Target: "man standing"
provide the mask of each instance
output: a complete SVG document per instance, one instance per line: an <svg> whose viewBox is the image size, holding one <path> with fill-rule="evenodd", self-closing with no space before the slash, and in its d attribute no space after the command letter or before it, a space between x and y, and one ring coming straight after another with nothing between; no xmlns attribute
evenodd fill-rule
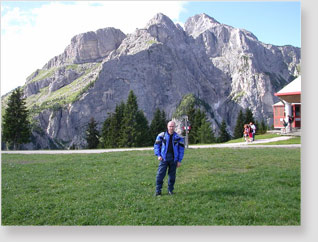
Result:
<svg viewBox="0 0 318 242"><path fill-rule="evenodd" d="M170 121L167 126L167 131L159 134L156 139L154 146L154 152L160 162L158 168L156 179L156 191L155 195L157 196L161 195L162 186L163 184L163 180L166 175L167 168L168 170L168 194L173 195L174 186L176 177L176 168L181 166L181 162L183 158L184 154L184 139L178 135L175 131L175 122Z"/></svg>
<svg viewBox="0 0 318 242"><path fill-rule="evenodd" d="M288 115L288 120L289 132L292 132L292 128L293 118L292 116Z"/></svg>
<svg viewBox="0 0 318 242"><path fill-rule="evenodd" d="M255 137L256 129L255 123L254 125L253 122L250 122L250 126L252 134L252 141L255 141Z"/></svg>

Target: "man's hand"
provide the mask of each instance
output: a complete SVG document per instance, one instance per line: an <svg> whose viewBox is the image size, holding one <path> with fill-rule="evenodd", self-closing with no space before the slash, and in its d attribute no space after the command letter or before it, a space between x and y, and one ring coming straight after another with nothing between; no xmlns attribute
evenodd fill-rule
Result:
<svg viewBox="0 0 318 242"><path fill-rule="evenodd" d="M181 162L177 162L177 168L181 166Z"/></svg>
<svg viewBox="0 0 318 242"><path fill-rule="evenodd" d="M158 159L160 162L163 158L160 156L158 156Z"/></svg>

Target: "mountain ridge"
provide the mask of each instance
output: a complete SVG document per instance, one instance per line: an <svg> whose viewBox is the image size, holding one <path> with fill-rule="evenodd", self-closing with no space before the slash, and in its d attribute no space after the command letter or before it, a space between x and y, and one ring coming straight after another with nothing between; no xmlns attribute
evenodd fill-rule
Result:
<svg viewBox="0 0 318 242"><path fill-rule="evenodd" d="M93 116L101 125L108 113L114 111L116 105L127 98L129 90L133 90L138 99L139 106L144 112L149 122L156 108L163 109L170 118L183 96L192 93L210 105L212 115L209 118L215 131L222 120L225 119L231 134L239 109L251 108L256 119L264 119L269 126L272 121L272 105L277 99L273 94L300 74L300 48L289 46L278 46L261 43L251 32L226 25L205 14L194 15L186 21L184 29L162 13L157 13L143 28L126 35L119 30L110 28L84 33L73 37L71 43L62 54L53 58L41 69L32 74L28 79L24 89L27 102L33 113L36 125L39 129L43 130L42 135L66 148L72 146L85 147L83 128ZM43 148L48 147L42 143L29 144L28 148L38 147Z"/></svg>

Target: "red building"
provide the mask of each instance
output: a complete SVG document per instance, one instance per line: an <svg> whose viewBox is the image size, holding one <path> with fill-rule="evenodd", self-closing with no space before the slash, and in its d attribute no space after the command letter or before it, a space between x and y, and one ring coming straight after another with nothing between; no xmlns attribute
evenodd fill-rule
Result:
<svg viewBox="0 0 318 242"><path fill-rule="evenodd" d="M283 128L283 120L285 117L285 107L283 103L281 102L279 102L273 105L274 119L274 128ZM301 126L301 104L299 103L292 103L291 105L292 113L291 111L293 118L294 116L294 122L293 120L292 127L295 128L300 128Z"/></svg>
<svg viewBox="0 0 318 242"><path fill-rule="evenodd" d="M292 128L301 128L301 75L278 92L273 95L278 97L281 101L273 105L274 123L274 128L283 128L283 120L288 121L288 115L293 117Z"/></svg>

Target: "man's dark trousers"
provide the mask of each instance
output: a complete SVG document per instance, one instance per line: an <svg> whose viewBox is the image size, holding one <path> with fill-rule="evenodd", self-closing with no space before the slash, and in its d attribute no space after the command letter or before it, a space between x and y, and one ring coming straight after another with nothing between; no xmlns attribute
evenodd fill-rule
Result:
<svg viewBox="0 0 318 242"><path fill-rule="evenodd" d="M156 179L156 192L159 193L161 192L164 178L166 174L167 168L168 170L168 191L172 192L174 190L174 186L176 177L176 171L177 165L175 161L174 160L173 156L171 156L167 154L167 159L165 160L161 160L158 169Z"/></svg>

